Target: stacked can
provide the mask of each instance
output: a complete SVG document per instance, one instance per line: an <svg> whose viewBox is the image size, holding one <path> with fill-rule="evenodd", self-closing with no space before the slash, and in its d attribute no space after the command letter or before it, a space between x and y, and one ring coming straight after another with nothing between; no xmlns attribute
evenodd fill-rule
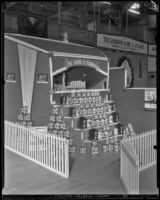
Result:
<svg viewBox="0 0 160 200"><path fill-rule="evenodd" d="M28 112L28 107L27 106L23 106L21 109L19 114L18 115L18 124L20 124L24 126L31 127L29 126L33 126L33 119L32 121L31 116Z"/></svg>
<svg viewBox="0 0 160 200"><path fill-rule="evenodd" d="M94 155L98 155L99 153L99 149L96 141L94 141L91 146L91 154Z"/></svg>

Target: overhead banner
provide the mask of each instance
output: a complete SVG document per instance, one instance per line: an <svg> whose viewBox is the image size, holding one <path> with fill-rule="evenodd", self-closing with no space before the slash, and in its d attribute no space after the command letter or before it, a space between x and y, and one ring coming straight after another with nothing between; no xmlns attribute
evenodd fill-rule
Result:
<svg viewBox="0 0 160 200"><path fill-rule="evenodd" d="M141 42L125 37L117 36L113 35L101 34L97 34L97 46L106 48L120 50L125 51L129 51L137 53L147 54L147 44Z"/></svg>
<svg viewBox="0 0 160 200"><path fill-rule="evenodd" d="M148 54L151 55L156 56L156 48L157 50L156 45L148 45Z"/></svg>

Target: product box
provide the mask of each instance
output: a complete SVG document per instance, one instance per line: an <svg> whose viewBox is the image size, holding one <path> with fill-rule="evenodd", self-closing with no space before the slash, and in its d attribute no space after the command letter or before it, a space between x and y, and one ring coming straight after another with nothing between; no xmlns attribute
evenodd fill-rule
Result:
<svg viewBox="0 0 160 200"><path fill-rule="evenodd" d="M29 113L28 112L28 107L27 106L23 106L21 109L21 112L25 114Z"/></svg>
<svg viewBox="0 0 160 200"><path fill-rule="evenodd" d="M96 129L90 129L88 133L88 139L91 140L98 140L98 130Z"/></svg>
<svg viewBox="0 0 160 200"><path fill-rule="evenodd" d="M30 114L24 114L23 118L24 116L24 120L29 121L31 120L31 118Z"/></svg>
<svg viewBox="0 0 160 200"><path fill-rule="evenodd" d="M24 116L21 112L19 115L18 113L18 120L23 121L24 120Z"/></svg>
<svg viewBox="0 0 160 200"><path fill-rule="evenodd" d="M83 129L87 128L87 118L83 117L80 117L78 123L78 128Z"/></svg>
<svg viewBox="0 0 160 200"><path fill-rule="evenodd" d="M33 126L33 121L31 120L26 122L26 126L31 127L29 126Z"/></svg>

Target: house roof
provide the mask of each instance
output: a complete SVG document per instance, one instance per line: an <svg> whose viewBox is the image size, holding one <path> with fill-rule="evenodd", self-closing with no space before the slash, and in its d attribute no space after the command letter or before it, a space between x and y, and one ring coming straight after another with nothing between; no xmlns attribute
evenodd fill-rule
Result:
<svg viewBox="0 0 160 200"><path fill-rule="evenodd" d="M77 44L68 42L68 43L61 41L49 39L42 38L24 35L18 34L12 34L6 33L5 36L5 38L23 45L37 50L46 53L53 53L53 55L58 56L65 56L76 57L93 59L102 60L108 60L107 56L106 56L99 50L97 48L84 45Z"/></svg>

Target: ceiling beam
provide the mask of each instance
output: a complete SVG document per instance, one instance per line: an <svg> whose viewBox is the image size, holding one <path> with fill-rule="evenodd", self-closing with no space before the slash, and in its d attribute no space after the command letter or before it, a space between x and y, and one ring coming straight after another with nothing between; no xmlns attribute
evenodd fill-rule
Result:
<svg viewBox="0 0 160 200"><path fill-rule="evenodd" d="M20 15L23 16L37 17L44 18L46 19L46 15L45 17L44 15L35 13L29 12L25 10L13 9L15 10L7 10L6 9L5 14L16 16Z"/></svg>
<svg viewBox="0 0 160 200"><path fill-rule="evenodd" d="M6 9L10 8L20 2L11 2L7 4L6 5Z"/></svg>
<svg viewBox="0 0 160 200"><path fill-rule="evenodd" d="M64 13L70 12L74 10L74 8L71 8L67 10L61 12L61 14L66 14ZM50 20L54 18L58 17L58 13L56 14L52 15L47 18ZM71 14L68 15L75 15L73 14L69 13ZM56 11L58 12L58 10Z"/></svg>

